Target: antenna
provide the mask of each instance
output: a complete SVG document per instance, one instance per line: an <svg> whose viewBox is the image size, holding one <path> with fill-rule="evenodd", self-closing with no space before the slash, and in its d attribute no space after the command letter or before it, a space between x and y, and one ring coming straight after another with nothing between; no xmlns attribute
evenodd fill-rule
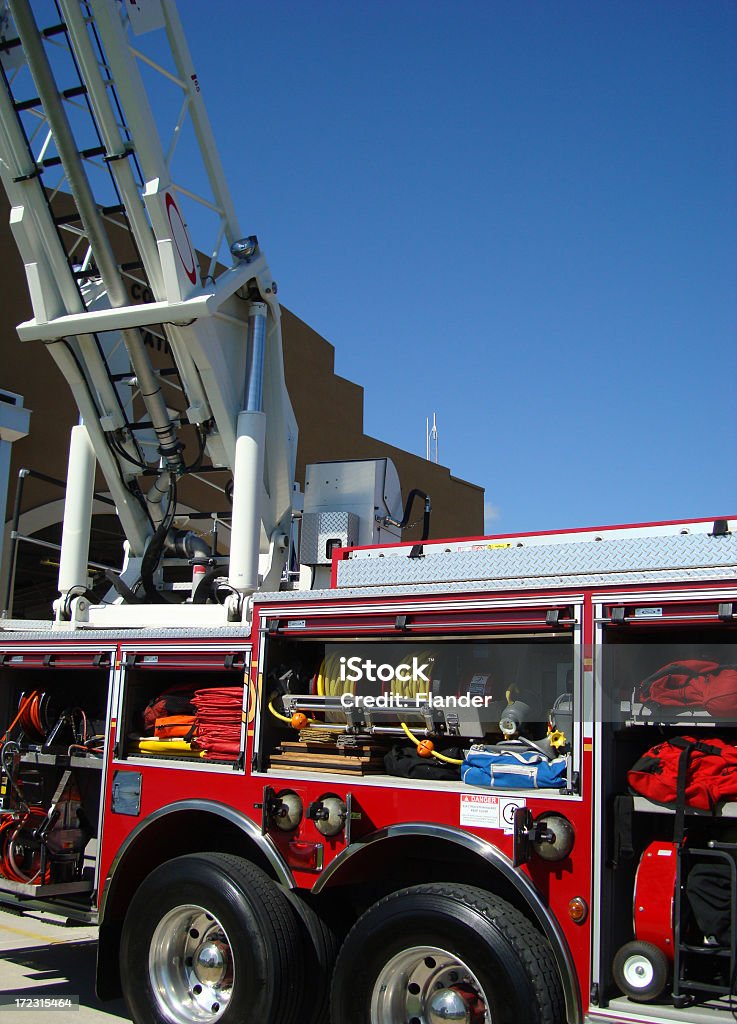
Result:
<svg viewBox="0 0 737 1024"><path fill-rule="evenodd" d="M430 427L429 418L426 418L426 457L428 461L432 461L437 464L439 460L439 434L436 421L436 414L433 412L433 417L432 428Z"/></svg>

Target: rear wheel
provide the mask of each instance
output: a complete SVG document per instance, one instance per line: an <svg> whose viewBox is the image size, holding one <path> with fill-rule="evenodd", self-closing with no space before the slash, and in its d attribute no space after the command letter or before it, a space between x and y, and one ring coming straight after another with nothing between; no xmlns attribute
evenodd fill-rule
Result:
<svg viewBox="0 0 737 1024"><path fill-rule="evenodd" d="M340 943L337 932L332 922L326 919L307 897L290 891L287 896L300 924L305 981L305 993L300 1024L329 1024L329 994L332 974Z"/></svg>
<svg viewBox="0 0 737 1024"><path fill-rule="evenodd" d="M429 884L402 890L377 903L358 920L346 939L336 964L331 1007L333 1024L438 1024L447 1020L462 1024L561 1024L564 1018L562 993L549 945L528 920L508 903L480 889L463 885Z"/></svg>
<svg viewBox="0 0 737 1024"><path fill-rule="evenodd" d="M121 944L121 973L125 998L135 1024L233 1024L248 1019L296 1024L299 1014L298 1000L302 991L301 940L298 921L285 895L267 875L248 861L229 855L210 853L177 858L155 869L136 891L125 918Z"/></svg>

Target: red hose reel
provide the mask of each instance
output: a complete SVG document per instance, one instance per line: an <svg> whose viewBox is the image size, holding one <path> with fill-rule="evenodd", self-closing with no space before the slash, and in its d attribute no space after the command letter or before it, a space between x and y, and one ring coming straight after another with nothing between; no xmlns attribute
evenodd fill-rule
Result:
<svg viewBox="0 0 737 1024"><path fill-rule="evenodd" d="M622 992L635 1002L648 1002L656 999L666 988L671 972L675 949L674 934L674 909L677 863L677 847L675 843L655 841L649 844L643 853L637 870L634 892L633 916L635 940L627 943L618 950L613 962L612 969L615 982Z"/></svg>
<svg viewBox="0 0 737 1024"><path fill-rule="evenodd" d="M46 859L43 855L44 841L37 832L47 820L47 813L43 807L33 807L10 814L0 822L0 873L9 880L27 884L45 884L50 881L51 873L50 864L46 863L42 876L42 866Z"/></svg>

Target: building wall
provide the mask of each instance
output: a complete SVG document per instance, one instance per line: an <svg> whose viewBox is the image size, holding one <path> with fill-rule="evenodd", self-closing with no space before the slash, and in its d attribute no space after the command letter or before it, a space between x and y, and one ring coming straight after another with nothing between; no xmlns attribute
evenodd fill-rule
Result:
<svg viewBox="0 0 737 1024"><path fill-rule="evenodd" d="M483 531L483 488L452 476L448 469L366 435L363 430L363 387L334 373L334 347L284 307L282 320L286 379L299 429L297 480L304 485L304 466L310 462L390 457L396 464L405 497L413 486L428 492L432 499L431 536L440 537L480 535ZM0 387L21 394L31 414L29 435L13 444L6 525L11 517L19 469L24 467L65 480L70 429L79 417L67 384L41 343L20 343L14 327L31 315L23 268L7 224L7 208L0 212L0 254L3 270L0 281ZM27 514L63 497L62 488L29 477L24 484L22 511ZM212 489L204 485L189 488L186 499L190 506L208 511L214 498ZM0 583L7 577L7 543ZM416 539L419 527L406 532L405 539ZM101 476L97 486L105 490ZM43 513L38 521L50 518Z"/></svg>
<svg viewBox="0 0 737 1024"><path fill-rule="evenodd" d="M314 462L353 459L391 458L397 469L405 498L413 487L426 491L432 498L431 534L434 538L482 535L484 492L480 486L452 476L449 469L365 434L363 428L364 388L334 373L335 348L287 309L283 309L283 325L286 380L300 432L297 465L297 478L304 483L304 465ZM406 532L406 539L416 539L420 530Z"/></svg>

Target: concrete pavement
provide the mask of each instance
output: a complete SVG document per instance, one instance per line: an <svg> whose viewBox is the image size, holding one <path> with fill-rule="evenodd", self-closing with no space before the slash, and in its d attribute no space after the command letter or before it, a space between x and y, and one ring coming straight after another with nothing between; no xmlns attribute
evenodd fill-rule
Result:
<svg viewBox="0 0 737 1024"><path fill-rule="evenodd" d="M132 1021L122 1000L104 1003L97 999L94 988L97 929L91 925L67 923L64 918L46 915L35 911L19 913L0 907L0 1024L113 1024ZM45 1000L45 1005L16 1008L15 999L32 1001ZM72 1009L62 1004L71 997L76 997L79 1009Z"/></svg>

